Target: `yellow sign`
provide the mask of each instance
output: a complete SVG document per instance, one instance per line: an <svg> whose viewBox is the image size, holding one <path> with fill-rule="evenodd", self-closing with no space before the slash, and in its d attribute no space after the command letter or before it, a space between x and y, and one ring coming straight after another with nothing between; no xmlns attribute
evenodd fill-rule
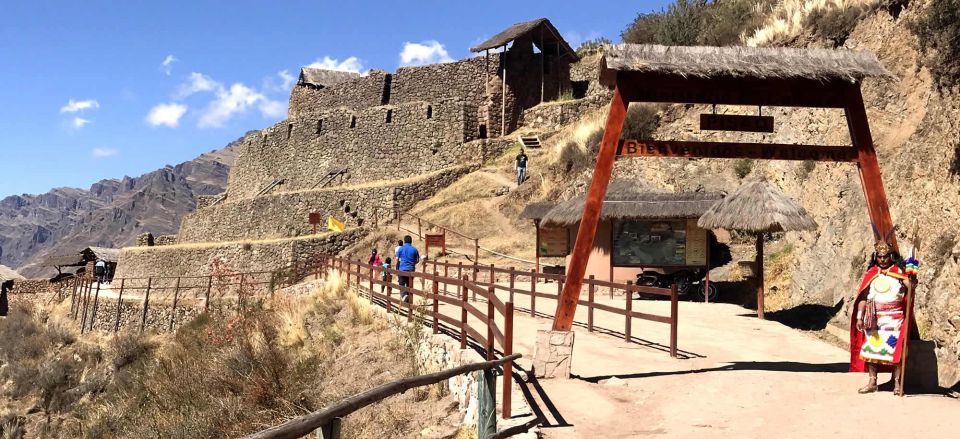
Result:
<svg viewBox="0 0 960 439"><path fill-rule="evenodd" d="M697 224L697 219L687 219L686 248L686 264L693 266L706 266L706 254L708 242L707 235L707 230L700 228Z"/></svg>
<svg viewBox="0 0 960 439"><path fill-rule="evenodd" d="M339 221L330 215L328 218L328 229L332 231L339 232L343 232L345 229L345 224Z"/></svg>

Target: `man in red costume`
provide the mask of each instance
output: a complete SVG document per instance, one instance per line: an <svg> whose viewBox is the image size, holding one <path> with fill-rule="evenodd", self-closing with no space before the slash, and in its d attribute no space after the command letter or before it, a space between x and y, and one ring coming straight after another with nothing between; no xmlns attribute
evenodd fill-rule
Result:
<svg viewBox="0 0 960 439"><path fill-rule="evenodd" d="M904 353L907 335L906 315L910 315L910 326L915 327L912 310L907 311L908 303L912 303L905 298L912 295L916 285L916 277L906 269L903 262L889 244L883 240L878 240L871 263L859 286L853 308L850 332L850 372L869 372L869 380L867 385L859 389L859 393L869 393L878 391L877 380L877 372L892 372L894 383L894 394L903 395L903 384L901 378L900 368L905 357Z"/></svg>

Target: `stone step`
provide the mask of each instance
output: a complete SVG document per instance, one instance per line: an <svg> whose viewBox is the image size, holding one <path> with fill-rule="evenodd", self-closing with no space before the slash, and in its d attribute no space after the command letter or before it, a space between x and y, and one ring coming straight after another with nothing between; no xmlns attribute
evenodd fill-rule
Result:
<svg viewBox="0 0 960 439"><path fill-rule="evenodd" d="M539 136L519 136L518 139L523 145L526 148L541 148L542 145Z"/></svg>

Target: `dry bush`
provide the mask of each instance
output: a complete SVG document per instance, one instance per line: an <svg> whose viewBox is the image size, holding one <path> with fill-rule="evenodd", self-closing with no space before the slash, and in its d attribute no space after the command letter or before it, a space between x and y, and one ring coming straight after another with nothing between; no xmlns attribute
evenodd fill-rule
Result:
<svg viewBox="0 0 960 439"><path fill-rule="evenodd" d="M143 334L134 332L129 330L124 330L111 337L107 346L107 353L111 363L115 369L119 369L134 363L145 358L155 346Z"/></svg>
<svg viewBox="0 0 960 439"><path fill-rule="evenodd" d="M722 1L692 0L674 0L665 10L656 13L640 14L621 34L622 41L628 43L689 46L694 45L718 46L741 45L746 33L752 34L761 24L776 0L728 0Z"/></svg>

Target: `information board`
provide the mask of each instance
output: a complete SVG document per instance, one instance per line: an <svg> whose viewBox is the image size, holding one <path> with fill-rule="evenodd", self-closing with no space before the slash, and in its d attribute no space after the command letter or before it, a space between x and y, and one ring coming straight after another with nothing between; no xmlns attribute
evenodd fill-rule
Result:
<svg viewBox="0 0 960 439"><path fill-rule="evenodd" d="M567 229L562 227L539 227L539 240L538 255L542 257L562 257L569 254L569 235Z"/></svg>
<svg viewBox="0 0 960 439"><path fill-rule="evenodd" d="M686 249L686 264L694 266L702 266L706 265L706 256L708 242L707 235L707 230L700 228L697 224L697 219L687 219Z"/></svg>

